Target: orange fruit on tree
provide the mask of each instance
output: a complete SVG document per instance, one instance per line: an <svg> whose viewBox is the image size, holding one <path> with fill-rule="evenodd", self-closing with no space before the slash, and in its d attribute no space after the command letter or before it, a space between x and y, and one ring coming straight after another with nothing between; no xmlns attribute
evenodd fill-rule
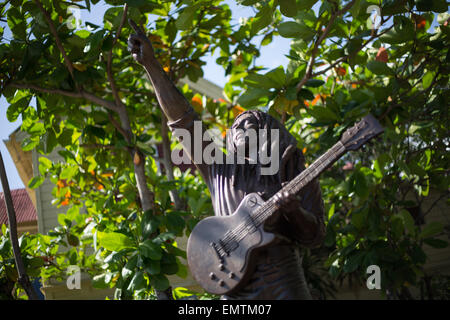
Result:
<svg viewBox="0 0 450 320"><path fill-rule="evenodd" d="M340 76L345 76L347 72L346 69L347 68L341 67L336 67L335 69L336 73Z"/></svg>
<svg viewBox="0 0 450 320"><path fill-rule="evenodd" d="M387 63L388 61L388 53L385 47L380 47L377 53L375 60Z"/></svg>

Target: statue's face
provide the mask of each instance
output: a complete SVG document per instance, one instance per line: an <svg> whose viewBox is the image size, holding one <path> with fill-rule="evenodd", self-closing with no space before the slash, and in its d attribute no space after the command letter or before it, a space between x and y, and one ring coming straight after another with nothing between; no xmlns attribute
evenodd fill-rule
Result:
<svg viewBox="0 0 450 320"><path fill-rule="evenodd" d="M258 134L259 126L257 118L253 116L247 117L241 119L233 126L231 130L232 136L232 143L234 144L235 152L249 160L254 161L255 164L257 160L258 148Z"/></svg>
<svg viewBox="0 0 450 320"><path fill-rule="evenodd" d="M258 133L258 126L257 119L254 117L248 117L240 121L236 127L232 128L233 142L237 148L245 147L246 150L251 149L253 148L251 147L257 147L249 144L255 144L250 142L249 140L249 136L245 134L247 130L253 130Z"/></svg>

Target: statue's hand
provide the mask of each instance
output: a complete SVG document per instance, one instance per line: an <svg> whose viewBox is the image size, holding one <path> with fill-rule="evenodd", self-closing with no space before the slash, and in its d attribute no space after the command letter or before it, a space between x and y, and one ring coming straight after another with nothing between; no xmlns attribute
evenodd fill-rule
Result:
<svg viewBox="0 0 450 320"><path fill-rule="evenodd" d="M148 62L154 59L154 51L152 45L150 41L142 29L136 25L136 24L133 20L129 19L129 23L136 33L129 36L128 43L128 48L132 55L135 60L140 64L144 65Z"/></svg>
<svg viewBox="0 0 450 320"><path fill-rule="evenodd" d="M280 210L281 210L288 213L293 212L297 212L301 210L302 209L301 204L301 197L298 196L289 192L285 191L280 194L277 193L275 199L276 203Z"/></svg>
<svg viewBox="0 0 450 320"><path fill-rule="evenodd" d="M302 244L305 240L307 242L315 237L317 233L317 222L316 218L313 213L309 211L304 209L302 205L302 198L299 196L288 192L284 192L277 195L275 199L276 203L278 207L282 212L284 217L288 222L287 223L296 225L296 230L301 231L298 233L293 233L294 237L298 239Z"/></svg>

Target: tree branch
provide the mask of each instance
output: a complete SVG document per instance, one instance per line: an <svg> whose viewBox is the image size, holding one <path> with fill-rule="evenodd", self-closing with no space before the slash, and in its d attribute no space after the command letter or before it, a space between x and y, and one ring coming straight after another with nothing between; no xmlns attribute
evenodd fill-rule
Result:
<svg viewBox="0 0 450 320"><path fill-rule="evenodd" d="M117 147L113 145L94 144L80 144L80 147L87 149L103 149L101 148L108 149L115 149L122 150L122 149Z"/></svg>
<svg viewBox="0 0 450 320"><path fill-rule="evenodd" d="M297 87L298 92L304 84L311 78L313 78L319 75L321 75L338 65L342 62L347 61L350 57L350 55L346 55L339 58L334 62L324 69L317 72L312 73L312 69L311 67L311 72L309 77L307 77L308 73L308 71L303 78L299 83ZM391 26L387 28L380 33L372 33L371 37L356 50L354 54L356 54L367 46L370 42L386 33L394 27L394 25L391 25ZM381 21L380 26L385 22L389 20L391 17L387 18L389 19L383 20Z"/></svg>
<svg viewBox="0 0 450 320"><path fill-rule="evenodd" d="M317 72L313 73L311 77L314 77L323 74L334 67L350 58L350 55L346 55L337 59L336 61L331 64L326 68ZM393 25L380 32L382 33L376 34L376 33L371 36L359 49L355 51L355 55L357 53L366 47L370 42L386 33L394 27L394 25Z"/></svg>
<svg viewBox="0 0 450 320"><path fill-rule="evenodd" d="M55 39L56 44L63 57L64 61L71 76L78 90L78 88L74 76L74 71L73 66L70 60L67 55L60 39L57 33L57 31L49 13L42 5L39 0L34 0L34 1L40 10L43 14L49 26L50 30L53 35Z"/></svg>
<svg viewBox="0 0 450 320"><path fill-rule="evenodd" d="M116 102L117 108L124 107L124 106L118 94L118 90L116 85L114 79L112 72L112 57L113 49L118 40L120 36L121 30L124 24L126 19L128 7L126 3L124 6L124 10L121 21L120 23L110 51L109 50L107 61L107 69L106 67L108 80L110 83L111 89Z"/></svg>
<svg viewBox="0 0 450 320"><path fill-rule="evenodd" d="M335 20L339 16L345 14L354 4L357 1L355 0L350 1L345 7L340 10L335 11L331 16L329 21L325 29L315 43L313 48L311 52L311 57L308 64L305 75L304 76L297 86L297 92L299 92L303 86L312 76L312 71L315 61L316 56L320 45L325 39L328 35L332 28Z"/></svg>
<svg viewBox="0 0 450 320"><path fill-rule="evenodd" d="M443 194L434 201L428 209L422 216L424 217L430 213L432 209L436 206L437 203L443 199L448 197L450 194L450 192L447 191L447 192Z"/></svg>
<svg viewBox="0 0 450 320"><path fill-rule="evenodd" d="M78 92L75 92L58 89L50 88L43 88L33 84L10 83L9 86L20 89L30 89L45 93L54 94L58 94L69 97L76 98L83 98L98 105L102 106L112 111L118 112L118 109L114 103L110 101L101 98L92 93L82 90Z"/></svg>
<svg viewBox="0 0 450 320"><path fill-rule="evenodd" d="M108 113L109 120L110 120L113 125L122 135L127 142L130 143L127 132L123 129L119 122L116 121L111 113Z"/></svg>
<svg viewBox="0 0 450 320"><path fill-rule="evenodd" d="M162 158L168 181L174 181L175 179L173 173L173 165L171 159L171 154L170 143L168 135L169 130L167 124L167 119L164 113L162 112L161 134L162 138L163 154ZM174 205L177 210L181 210L182 204L180 197L179 199L178 191L175 189L169 191L169 194Z"/></svg>
<svg viewBox="0 0 450 320"><path fill-rule="evenodd" d="M18 241L16 215L9 186L2 156L0 151L0 176L3 189L4 200L6 205L9 225L11 245L18 274L18 281L19 283L25 291L30 300L38 300L38 297L31 284L28 276L26 273L24 264L22 258Z"/></svg>

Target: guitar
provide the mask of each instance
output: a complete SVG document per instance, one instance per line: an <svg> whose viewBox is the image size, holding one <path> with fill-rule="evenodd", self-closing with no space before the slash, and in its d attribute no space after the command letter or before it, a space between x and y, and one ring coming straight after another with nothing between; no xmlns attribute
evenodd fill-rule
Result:
<svg viewBox="0 0 450 320"><path fill-rule="evenodd" d="M221 295L233 293L245 284L252 272L255 265L254 256L255 252L271 244L275 239L275 234L268 232L264 230L264 222L280 209L275 200L276 195L265 201L256 193L250 193L244 197L236 211L231 216L213 216L204 219L197 224L190 235L187 246L187 257L190 270L195 280L208 292ZM304 170L276 194L287 191L293 194L297 193L310 182L318 176L348 151L358 149L369 140L383 132L383 128L373 116L368 115L351 128L346 130L339 141L329 150Z"/></svg>

